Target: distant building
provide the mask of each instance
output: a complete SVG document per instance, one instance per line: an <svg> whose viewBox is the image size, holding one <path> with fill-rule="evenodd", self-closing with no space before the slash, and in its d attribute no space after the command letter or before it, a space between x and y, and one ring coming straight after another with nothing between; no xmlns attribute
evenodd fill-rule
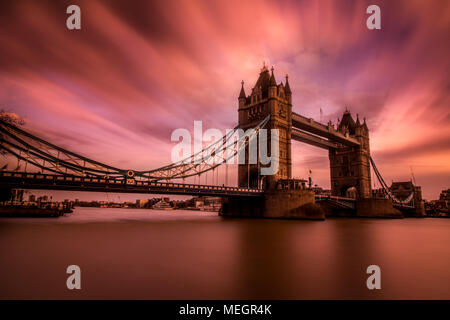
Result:
<svg viewBox="0 0 450 320"><path fill-rule="evenodd" d="M147 208L149 205L149 200L147 199L140 199L136 200L136 207L139 208Z"/></svg>
<svg viewBox="0 0 450 320"><path fill-rule="evenodd" d="M393 195L399 200L408 203L411 198L411 203L415 208L415 216L425 216L425 211L424 202L422 198L422 192L420 186L415 186L410 180L405 182L392 182L390 189Z"/></svg>
<svg viewBox="0 0 450 320"><path fill-rule="evenodd" d="M406 199L414 192L415 195L418 196L420 195L420 199L421 197L422 192L421 191L421 187L417 186L414 186L412 182L411 181L407 181L405 182L393 182L390 188L391 192L393 193L395 197L401 201L405 200Z"/></svg>
<svg viewBox="0 0 450 320"><path fill-rule="evenodd" d="M14 202L21 202L23 201L23 197L24 191L23 189L13 189L12 191L12 195L11 200Z"/></svg>
<svg viewBox="0 0 450 320"><path fill-rule="evenodd" d="M446 189L448 190L444 190L441 192L439 200L445 202L448 208L450 201L450 189Z"/></svg>
<svg viewBox="0 0 450 320"><path fill-rule="evenodd" d="M153 205L153 209L162 210L171 210L172 208L172 207L168 200L170 198L162 198L161 200Z"/></svg>
<svg viewBox="0 0 450 320"><path fill-rule="evenodd" d="M29 195L29 197L28 201L31 202L35 202L36 200L36 196L34 195Z"/></svg>
<svg viewBox="0 0 450 320"><path fill-rule="evenodd" d="M196 209L207 211L217 211L221 208L222 204L222 198L218 197L209 197L206 196L202 197L198 197L194 199L194 205Z"/></svg>
<svg viewBox="0 0 450 320"><path fill-rule="evenodd" d="M184 201L181 200L177 201L172 201L170 202L171 206L175 209L182 209L188 207L189 203L189 201Z"/></svg>
<svg viewBox="0 0 450 320"><path fill-rule="evenodd" d="M204 205L204 197L199 197L194 199L194 207L197 208L202 208Z"/></svg>
<svg viewBox="0 0 450 320"><path fill-rule="evenodd" d="M46 195L42 196L41 196L37 198L37 202L48 202L48 196Z"/></svg>

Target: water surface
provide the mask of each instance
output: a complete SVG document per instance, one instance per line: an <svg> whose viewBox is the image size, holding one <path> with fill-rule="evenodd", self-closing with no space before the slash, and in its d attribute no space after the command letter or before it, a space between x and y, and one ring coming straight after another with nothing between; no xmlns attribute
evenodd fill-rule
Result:
<svg viewBox="0 0 450 320"><path fill-rule="evenodd" d="M217 213L193 211L167 211L127 209L76 208L74 213L58 218L42 218L36 219L16 218L0 219L0 298L65 299L322 299L450 299L450 219L414 219L392 220L362 219L331 219L324 221L235 219L217 217ZM382 289L369 291L366 287L366 267L372 264L380 265L382 274ZM66 287L66 267L73 264L79 265L82 273L82 289L70 291Z"/></svg>

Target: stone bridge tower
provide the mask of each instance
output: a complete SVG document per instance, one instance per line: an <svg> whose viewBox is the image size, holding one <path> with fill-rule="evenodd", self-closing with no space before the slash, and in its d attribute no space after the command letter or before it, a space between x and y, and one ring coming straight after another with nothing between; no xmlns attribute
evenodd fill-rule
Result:
<svg viewBox="0 0 450 320"><path fill-rule="evenodd" d="M331 190L333 195L340 196L346 196L355 197L359 199L372 198L371 183L370 164L369 131L365 121L361 124L358 115L356 123L347 109L338 125L338 131L347 136L353 137L360 143L360 147L349 147L343 146L337 149L330 149L329 154L331 182Z"/></svg>
<svg viewBox="0 0 450 320"><path fill-rule="evenodd" d="M260 72L258 79L252 90L251 94L247 97L243 86L243 82L238 100L239 104L238 112L239 118L238 122L241 129L246 130L256 126L270 114L270 120L265 129L279 129L279 168L277 173L272 176L260 176L260 165L256 164L247 165L249 160L247 148L246 152L246 163L238 166L238 186L255 188L261 185L262 181L266 187L274 184L277 180L291 178L292 174L291 164L291 143L292 121L292 95L287 76L285 84L281 83L277 84L273 72L273 66L270 73L267 67L264 65ZM268 131L268 146L269 154L271 155L270 144L270 131Z"/></svg>

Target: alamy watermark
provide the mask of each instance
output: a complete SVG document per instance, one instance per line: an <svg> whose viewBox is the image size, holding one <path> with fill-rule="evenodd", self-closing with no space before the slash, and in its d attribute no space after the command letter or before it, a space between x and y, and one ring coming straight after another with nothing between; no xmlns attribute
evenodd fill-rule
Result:
<svg viewBox="0 0 450 320"><path fill-rule="evenodd" d="M81 8L77 5L69 5L66 10L66 13L70 15L68 17L66 20L66 25L67 29L72 30L81 30ZM381 29L381 11L379 5L369 5L366 10L366 13L371 15L366 19L366 25L369 30Z"/></svg>
<svg viewBox="0 0 450 320"><path fill-rule="evenodd" d="M244 131L243 129L226 129L225 133L219 129L211 128L203 132L203 126L202 121L194 121L194 133L193 138L190 131L183 128L179 128L173 131L171 137L171 142L180 142L172 148L171 157L172 163L196 164L204 163L211 164L261 164L261 175L273 175L278 172L279 164L279 129L249 129ZM203 143L208 143L207 147L203 148Z"/></svg>
<svg viewBox="0 0 450 320"><path fill-rule="evenodd" d="M79 6L77 5L69 5L66 10L66 13L71 15L67 17L66 21L66 25L67 29L72 30L80 30L81 28L81 10Z"/></svg>
<svg viewBox="0 0 450 320"><path fill-rule="evenodd" d="M81 288L81 270L79 266L77 265L69 265L66 270L66 273L71 275L67 278L66 283L66 285L69 290L73 290L75 289L80 290Z"/></svg>
<svg viewBox="0 0 450 320"><path fill-rule="evenodd" d="M367 7L366 12L366 13L371 15L366 19L366 25L369 30L373 30L376 29L380 30L381 28L381 10L379 6L377 5L371 5Z"/></svg>
<svg viewBox="0 0 450 320"><path fill-rule="evenodd" d="M381 270L379 266L377 265L371 265L367 267L366 272L368 274L370 274L366 282L366 285L369 290L377 289L380 290L381 288Z"/></svg>

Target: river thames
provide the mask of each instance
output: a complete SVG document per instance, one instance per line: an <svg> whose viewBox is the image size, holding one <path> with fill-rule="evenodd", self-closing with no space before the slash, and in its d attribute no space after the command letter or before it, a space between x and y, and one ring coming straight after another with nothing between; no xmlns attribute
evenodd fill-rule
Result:
<svg viewBox="0 0 450 320"><path fill-rule="evenodd" d="M215 212L187 211L163 211L139 209L76 208L73 213L59 218L0 218L0 299L450 299L450 219L429 218L388 220L368 219L330 219L323 221L232 219L219 217ZM368 290L366 286L366 267L374 264L381 267L381 290ZM81 290L68 290L66 286L66 267L77 264L81 269Z"/></svg>

